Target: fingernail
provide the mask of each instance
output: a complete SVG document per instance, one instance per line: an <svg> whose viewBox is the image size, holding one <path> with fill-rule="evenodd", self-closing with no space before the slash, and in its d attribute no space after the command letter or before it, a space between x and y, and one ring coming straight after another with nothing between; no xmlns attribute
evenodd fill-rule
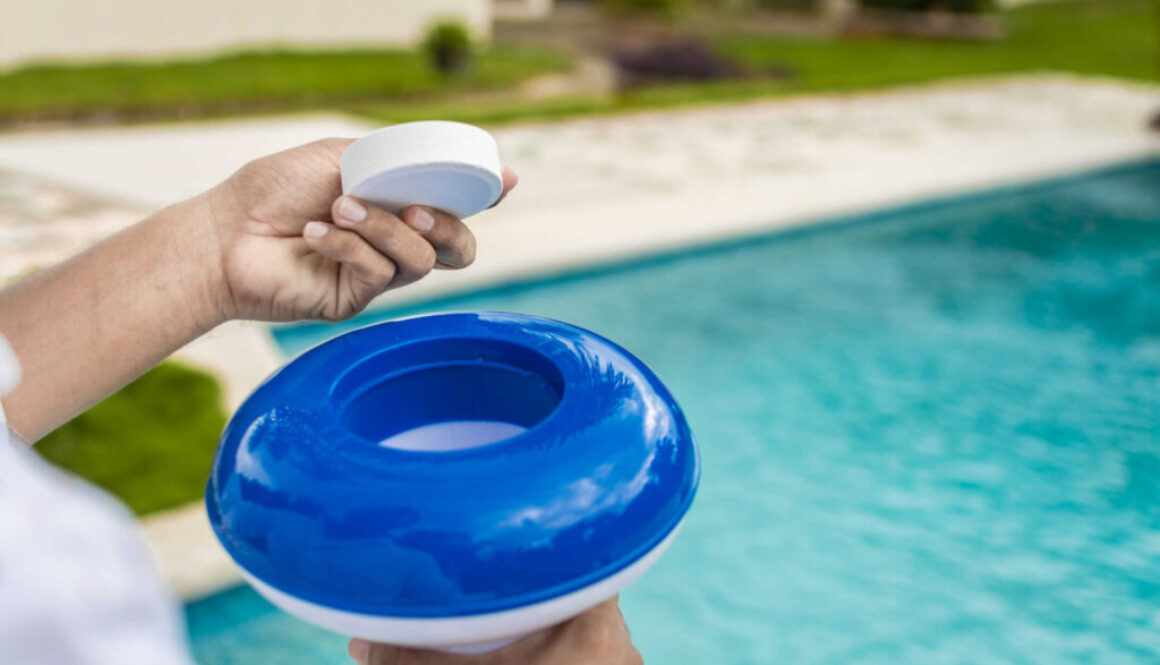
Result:
<svg viewBox="0 0 1160 665"><path fill-rule="evenodd" d="M304 228L303 236L307 238L319 238L325 235L328 231L328 225L322 222L316 221L309 222Z"/></svg>
<svg viewBox="0 0 1160 665"><path fill-rule="evenodd" d="M411 226L416 230L420 232L425 232L430 230L433 226L435 221L432 215L423 208L417 208L415 213L411 216Z"/></svg>
<svg viewBox="0 0 1160 665"><path fill-rule="evenodd" d="M348 645L348 654L353 660L361 665L365 664L367 658L371 647L370 642L359 638L353 638Z"/></svg>
<svg viewBox="0 0 1160 665"><path fill-rule="evenodd" d="M367 208L353 199L344 197L340 201L338 209L338 213L341 218L349 222L354 223L361 222L367 217L368 213Z"/></svg>

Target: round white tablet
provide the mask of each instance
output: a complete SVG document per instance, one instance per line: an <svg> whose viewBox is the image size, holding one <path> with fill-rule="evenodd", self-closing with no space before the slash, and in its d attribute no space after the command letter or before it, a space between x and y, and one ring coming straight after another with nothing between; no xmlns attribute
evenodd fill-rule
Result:
<svg viewBox="0 0 1160 665"><path fill-rule="evenodd" d="M467 124L447 121L421 121L390 126L368 134L347 148L341 159L341 174L344 193L366 201L396 214L409 205L429 206L465 218L486 209L497 201L502 191L502 172L496 141L486 130Z"/></svg>

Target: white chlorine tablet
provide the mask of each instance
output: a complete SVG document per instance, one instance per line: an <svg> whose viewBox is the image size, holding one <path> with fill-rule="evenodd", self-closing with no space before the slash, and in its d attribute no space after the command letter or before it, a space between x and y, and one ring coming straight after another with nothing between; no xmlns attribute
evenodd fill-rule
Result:
<svg viewBox="0 0 1160 665"><path fill-rule="evenodd" d="M497 201L502 191L502 172L496 141L486 130L467 124L445 121L421 121L390 126L368 134L348 147L341 159L342 186L345 193L397 214L409 205L423 205L441 210L465 219L489 207Z"/></svg>

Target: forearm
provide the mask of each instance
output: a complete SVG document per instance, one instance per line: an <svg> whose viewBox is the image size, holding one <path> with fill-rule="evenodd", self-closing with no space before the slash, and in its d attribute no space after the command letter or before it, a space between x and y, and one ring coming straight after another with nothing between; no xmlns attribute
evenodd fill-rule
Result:
<svg viewBox="0 0 1160 665"><path fill-rule="evenodd" d="M11 427L32 442L127 383L188 342L222 322L217 281L221 271L219 254L212 251L216 241L205 218L206 205L200 197L168 208L66 262L0 292L0 331L13 347L24 371L19 386L2 400Z"/></svg>

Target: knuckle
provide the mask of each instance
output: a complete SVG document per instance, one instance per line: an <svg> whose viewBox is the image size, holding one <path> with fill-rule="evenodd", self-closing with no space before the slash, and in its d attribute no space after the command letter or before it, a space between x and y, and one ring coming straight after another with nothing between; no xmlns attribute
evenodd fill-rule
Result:
<svg viewBox="0 0 1160 665"><path fill-rule="evenodd" d="M335 241L338 252L345 257L351 258L357 254L360 246L359 240L353 234L345 233L336 233L330 232L336 237Z"/></svg>
<svg viewBox="0 0 1160 665"><path fill-rule="evenodd" d="M409 282L415 281L425 276L433 270L437 259L435 250L426 242L421 242L401 255L402 259L399 266L404 273L405 279Z"/></svg>
<svg viewBox="0 0 1160 665"><path fill-rule="evenodd" d="M475 261L477 249L475 235L466 230L457 236L455 245L456 249L456 264L460 267L465 267L469 266Z"/></svg>
<svg viewBox="0 0 1160 665"><path fill-rule="evenodd" d="M398 272L396 265L392 261L387 261L384 266L378 269L373 277L376 283L378 283L381 289L385 289L394 279Z"/></svg>
<svg viewBox="0 0 1160 665"><path fill-rule="evenodd" d="M428 275L431 271L433 266L425 264L416 263L412 265L408 265L406 270L400 272L400 279L404 282L409 284L419 280Z"/></svg>
<svg viewBox="0 0 1160 665"><path fill-rule="evenodd" d="M469 232L466 237L464 256L464 265L467 266L473 264L476 258L477 246L475 236Z"/></svg>
<svg viewBox="0 0 1160 665"><path fill-rule="evenodd" d="M418 262L419 272L424 276L433 270L437 260L437 253L433 247L429 244L424 242L420 250L421 255Z"/></svg>
<svg viewBox="0 0 1160 665"><path fill-rule="evenodd" d="M373 243L379 246L385 251L392 251L399 241L400 229L403 225L395 216L374 206L368 206L368 217L363 223L367 234Z"/></svg>

